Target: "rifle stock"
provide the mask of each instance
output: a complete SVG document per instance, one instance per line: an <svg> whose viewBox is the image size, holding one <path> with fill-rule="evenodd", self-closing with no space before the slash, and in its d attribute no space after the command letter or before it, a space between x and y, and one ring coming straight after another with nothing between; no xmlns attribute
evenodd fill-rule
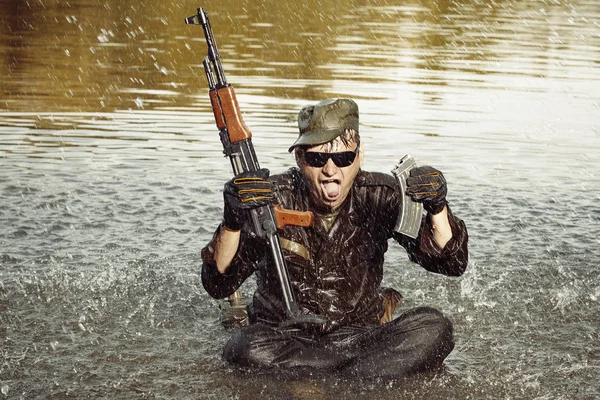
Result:
<svg viewBox="0 0 600 400"><path fill-rule="evenodd" d="M208 16L202 8L198 8L196 15L186 18L186 24L202 25L208 48L208 55L204 58L203 63L209 86L209 94L217 128L219 129L225 155L230 159L234 175L248 171L254 171L261 169L251 140L252 134L244 122L234 90L227 82ZM267 240L276 267L288 320L299 320L300 314L291 286L277 230L289 225L311 226L313 217L312 213L287 210L283 210L278 206L264 206L251 210L251 216L256 234ZM323 323L320 319L316 323Z"/></svg>

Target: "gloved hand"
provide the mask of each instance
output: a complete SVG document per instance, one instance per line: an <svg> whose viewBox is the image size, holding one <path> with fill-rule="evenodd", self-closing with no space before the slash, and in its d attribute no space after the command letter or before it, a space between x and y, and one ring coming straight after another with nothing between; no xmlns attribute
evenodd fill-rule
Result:
<svg viewBox="0 0 600 400"><path fill-rule="evenodd" d="M423 203L425 210L431 214L435 215L441 212L447 203L446 199L447 189L446 181L442 173L438 170L430 166L414 167L410 172L410 176L406 178L407 188L407 193L414 201Z"/></svg>
<svg viewBox="0 0 600 400"><path fill-rule="evenodd" d="M225 184L224 189L224 223L226 227L232 230L240 230L248 216L248 210L269 204L273 201L272 183L266 180L269 175L269 169L259 169L261 170L244 172L236 176Z"/></svg>

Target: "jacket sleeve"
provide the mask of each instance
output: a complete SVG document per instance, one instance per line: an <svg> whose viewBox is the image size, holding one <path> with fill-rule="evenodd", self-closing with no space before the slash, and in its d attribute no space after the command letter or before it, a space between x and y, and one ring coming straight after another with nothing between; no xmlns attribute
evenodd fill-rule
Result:
<svg viewBox="0 0 600 400"><path fill-rule="evenodd" d="M261 256L261 251L264 251L264 245L258 239L253 239L244 230L242 233L238 250L227 271L223 274L218 271L214 257L214 247L217 235L222 228L222 224L217 230L213 238L201 251L202 262L203 260L201 275L203 285L206 291L211 297L219 299L224 298L234 293L242 284L257 268L258 263Z"/></svg>
<svg viewBox="0 0 600 400"><path fill-rule="evenodd" d="M463 274L467 267L468 263L468 235L466 226L464 222L458 218L454 216L448 205L448 216L453 236L443 249L438 246L433 237L432 228L430 219L425 216L417 239L412 239L403 235L395 234L395 238L407 251L410 259L429 271L450 276L459 276Z"/></svg>

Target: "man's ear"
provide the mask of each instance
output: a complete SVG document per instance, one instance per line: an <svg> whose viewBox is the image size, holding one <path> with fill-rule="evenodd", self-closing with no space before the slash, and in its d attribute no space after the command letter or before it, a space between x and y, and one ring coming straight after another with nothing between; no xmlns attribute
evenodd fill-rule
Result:
<svg viewBox="0 0 600 400"><path fill-rule="evenodd" d="M359 165L361 168L364 162L364 142L361 141L360 143L359 158Z"/></svg>
<svg viewBox="0 0 600 400"><path fill-rule="evenodd" d="M300 168L301 168L301 149L298 147L297 146L294 150L294 154L297 166Z"/></svg>

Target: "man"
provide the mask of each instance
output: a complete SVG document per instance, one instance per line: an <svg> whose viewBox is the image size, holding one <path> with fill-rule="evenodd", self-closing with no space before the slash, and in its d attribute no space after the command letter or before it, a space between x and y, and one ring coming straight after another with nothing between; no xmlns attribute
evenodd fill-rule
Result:
<svg viewBox="0 0 600 400"><path fill-rule="evenodd" d="M428 166L414 168L407 180L407 192L415 201L422 202L426 211L417 240L393 232L401 211L401 189L392 175L361 171L364 154L358 131L359 125L358 107L354 101L347 99L330 99L302 109L298 115L299 137L289 150L294 152L298 167L268 179L268 170L242 174L227 183L224 190L224 219L213 239L202 251L202 278L204 287L212 297L221 298L231 295L251 274L256 273L257 289L248 310L250 325L239 329L225 346L224 358L232 364L244 367L277 367L281 369L337 370L361 377L401 378L412 373L439 367L454 346L451 322L436 309L425 307L409 310L390 322L385 323L382 289L383 262L389 239L393 238L408 251L410 259L430 271L452 276L461 276L467 265L467 231L464 223L452 214L446 202L446 182L441 172ZM279 233L295 298L302 314L323 316L323 323L308 327L285 325L285 309L276 272L264 240L256 236L248 219L248 209L272 202L279 204L282 208L313 212L316 218L312 227L287 226Z"/></svg>

